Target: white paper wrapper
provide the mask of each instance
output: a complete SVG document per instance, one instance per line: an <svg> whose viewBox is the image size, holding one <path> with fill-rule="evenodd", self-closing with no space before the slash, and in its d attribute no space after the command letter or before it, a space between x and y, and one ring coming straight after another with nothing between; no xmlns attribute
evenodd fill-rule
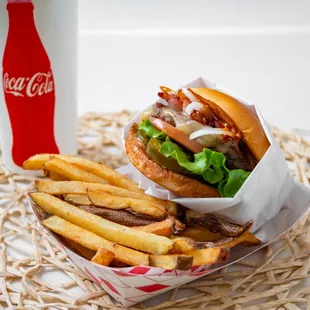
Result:
<svg viewBox="0 0 310 310"><path fill-rule="evenodd" d="M218 90L232 96L244 104L249 106L257 115L262 125L266 135L270 143L269 149L245 182L234 198L181 198L168 191L144 176L134 167L130 165L123 167L119 171L139 183L139 186L145 190L147 194L163 199L167 199L172 200L198 212L203 213L213 213L225 216L238 223L242 224L250 220L254 220L252 231L256 231L268 221L277 215L290 194L293 186L293 177L290 173L285 159L279 146L258 109L240 97L233 94L221 86L202 78L198 78L183 86L188 87L206 87ZM139 122L140 116L149 106L145 110L140 113L125 126L123 132L123 141L125 141L132 123Z"/></svg>
<svg viewBox="0 0 310 310"><path fill-rule="evenodd" d="M310 190L298 182L294 180L292 190L287 201L282 207L279 213L272 219L266 223L254 234L259 238L265 242L257 247L243 247L239 246L231 250L228 260L224 264L210 266L206 265L194 267L189 270L167 270L146 266L142 266L123 268L114 268L106 267L94 264L68 249L53 233L46 229L49 234L57 240L75 264L108 293L121 303L124 307L128 307L145 300L175 288L183 284L193 281L234 263L250 255L265 246L281 238L301 217L309 207L310 203ZM29 202L38 220L43 220L42 214L29 196Z"/></svg>

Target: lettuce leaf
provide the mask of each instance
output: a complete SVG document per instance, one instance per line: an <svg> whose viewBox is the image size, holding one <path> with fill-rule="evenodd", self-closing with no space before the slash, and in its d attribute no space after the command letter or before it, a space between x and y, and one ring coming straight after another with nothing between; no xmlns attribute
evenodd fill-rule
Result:
<svg viewBox="0 0 310 310"><path fill-rule="evenodd" d="M177 160L180 166L195 174L203 176L203 177L208 183L213 184L219 183L224 177L225 169L221 169L224 168L226 159L224 155L218 152L215 152L207 148L205 148L202 153L194 154L194 159L195 160L191 161L190 156L185 153L178 145L170 141L168 136L161 146L160 153L167 157L171 157Z"/></svg>
<svg viewBox="0 0 310 310"><path fill-rule="evenodd" d="M145 122L140 123L138 129L150 138L156 138L163 142L159 150L161 154L168 158L174 158L178 163L182 167L193 174L203 177L205 181L218 189L221 197L234 197L245 181L250 173L241 169L229 170L226 166L226 158L222 153L206 148L201 152L192 156L185 151L175 143L171 141L165 133L158 130L151 124L150 120L146 120Z"/></svg>
<svg viewBox="0 0 310 310"><path fill-rule="evenodd" d="M218 189L222 197L234 197L245 181L250 174L250 172L242 170L243 169L236 169L229 171L228 177L220 182Z"/></svg>
<svg viewBox="0 0 310 310"><path fill-rule="evenodd" d="M145 122L141 122L138 126L138 130L142 131L144 134L150 138L166 139L166 135L165 133L160 131L154 127L149 119L148 118Z"/></svg>

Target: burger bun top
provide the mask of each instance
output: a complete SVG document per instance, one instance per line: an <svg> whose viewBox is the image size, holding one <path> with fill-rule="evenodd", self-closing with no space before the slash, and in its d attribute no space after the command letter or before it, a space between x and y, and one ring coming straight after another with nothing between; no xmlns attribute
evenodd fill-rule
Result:
<svg viewBox="0 0 310 310"><path fill-rule="evenodd" d="M209 107L215 115L227 123L230 127L235 129L241 133L244 141L247 145L256 159L259 161L265 154L270 144L265 134L261 124L258 118L249 107L239 102L239 101L228 95L216 90L205 88L190 88L189 91L203 104Z"/></svg>

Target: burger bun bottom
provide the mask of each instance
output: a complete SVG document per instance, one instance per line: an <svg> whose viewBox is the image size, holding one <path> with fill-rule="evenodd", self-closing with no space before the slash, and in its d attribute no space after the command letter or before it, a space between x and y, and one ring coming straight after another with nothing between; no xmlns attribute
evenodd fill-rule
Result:
<svg viewBox="0 0 310 310"><path fill-rule="evenodd" d="M146 149L142 141L137 136L138 129L137 128L137 124L133 124L128 135L125 145L127 155L131 162L141 173L154 182L169 190L176 195L182 197L202 198L213 197L220 197L218 190L189 177L171 171L163 167L156 162L146 153Z"/></svg>

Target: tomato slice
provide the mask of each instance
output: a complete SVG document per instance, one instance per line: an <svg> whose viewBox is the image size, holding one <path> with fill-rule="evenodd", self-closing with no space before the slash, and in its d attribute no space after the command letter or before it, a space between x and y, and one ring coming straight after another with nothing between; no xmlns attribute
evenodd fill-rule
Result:
<svg viewBox="0 0 310 310"><path fill-rule="evenodd" d="M194 140L190 140L188 135L187 135L173 126L166 122L160 119L152 117L149 117L150 120L153 126L167 134L170 138L182 145L186 148L194 153L199 153L203 151L203 146Z"/></svg>

